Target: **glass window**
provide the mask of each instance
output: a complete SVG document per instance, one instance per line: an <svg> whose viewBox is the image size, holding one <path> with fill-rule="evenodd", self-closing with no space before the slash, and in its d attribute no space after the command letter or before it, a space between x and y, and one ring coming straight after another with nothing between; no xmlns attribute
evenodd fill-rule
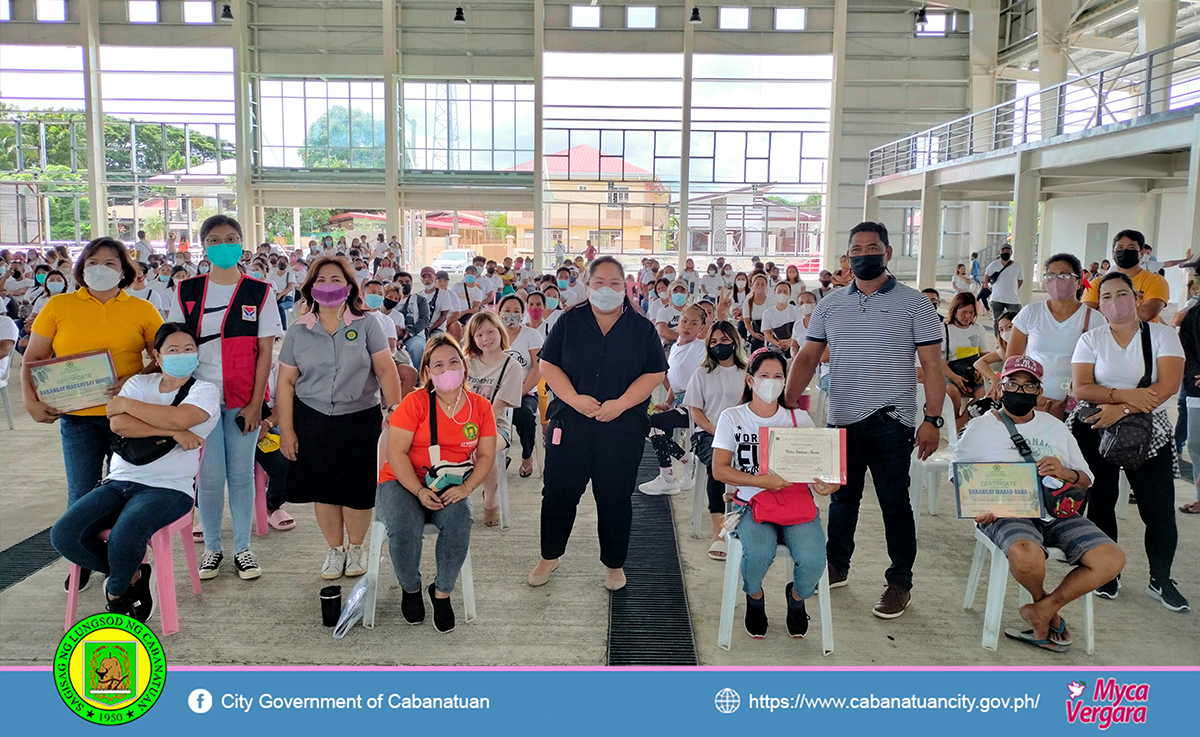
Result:
<svg viewBox="0 0 1200 737"><path fill-rule="evenodd" d="M927 11L925 24L915 24L916 36L929 37L945 36L948 30L949 23L948 22L949 14L944 12Z"/></svg>
<svg viewBox="0 0 1200 737"><path fill-rule="evenodd" d="M185 23L194 24L212 24L214 16L212 3L208 1L186 0L183 3L183 18Z"/></svg>
<svg viewBox="0 0 1200 737"><path fill-rule="evenodd" d="M156 0L128 0L128 19L130 23L158 23L158 4Z"/></svg>
<svg viewBox="0 0 1200 737"><path fill-rule="evenodd" d="M37 0L37 20L41 22L62 22L66 21L66 4L65 0Z"/></svg>
<svg viewBox="0 0 1200 737"><path fill-rule="evenodd" d="M576 28L599 28L601 24L601 8L597 6L571 6L571 27Z"/></svg>
<svg viewBox="0 0 1200 737"><path fill-rule="evenodd" d="M747 30L749 26L750 9L746 7L724 7L719 9L719 28L723 30Z"/></svg>
<svg viewBox="0 0 1200 737"><path fill-rule="evenodd" d="M799 31L805 29L806 11L802 8L777 8L775 11L775 29L778 31Z"/></svg>
<svg viewBox="0 0 1200 737"><path fill-rule="evenodd" d="M628 29L652 29L656 28L656 6L627 6L626 11L627 17L626 24Z"/></svg>
<svg viewBox="0 0 1200 737"><path fill-rule="evenodd" d="M0 21L9 21L11 17L10 0L0 0Z"/></svg>

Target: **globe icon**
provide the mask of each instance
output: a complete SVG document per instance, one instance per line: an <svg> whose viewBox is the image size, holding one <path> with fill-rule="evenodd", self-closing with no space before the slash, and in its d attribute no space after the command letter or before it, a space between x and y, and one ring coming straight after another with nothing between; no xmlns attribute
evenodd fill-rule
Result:
<svg viewBox="0 0 1200 737"><path fill-rule="evenodd" d="M718 711L724 714L731 714L737 711L740 705L740 697L738 693L730 688L724 688L715 695L715 705Z"/></svg>

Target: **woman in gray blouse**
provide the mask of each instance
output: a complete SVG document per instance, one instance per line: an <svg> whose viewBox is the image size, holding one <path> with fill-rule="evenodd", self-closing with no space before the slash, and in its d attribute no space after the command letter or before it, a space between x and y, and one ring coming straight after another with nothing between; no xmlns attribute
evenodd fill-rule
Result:
<svg viewBox="0 0 1200 737"><path fill-rule="evenodd" d="M313 503L317 521L329 547L320 575L327 580L366 573L366 557L362 547L374 509L377 466L377 446L382 426L380 391L390 414L402 398L399 377L389 350L388 338L379 321L366 314L352 268L344 258L322 257L312 262L299 294L307 311L289 328L280 351L276 410L279 419L281 452L292 462L288 475L287 502ZM350 545L343 546L345 534Z"/></svg>

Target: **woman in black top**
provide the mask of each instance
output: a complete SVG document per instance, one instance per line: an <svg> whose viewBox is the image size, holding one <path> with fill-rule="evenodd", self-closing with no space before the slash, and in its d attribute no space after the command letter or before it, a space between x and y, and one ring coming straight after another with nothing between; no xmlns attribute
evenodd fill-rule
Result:
<svg viewBox="0 0 1200 737"><path fill-rule="evenodd" d="M590 480L597 505L601 560L607 568L606 587L615 591L626 585L623 567L627 553L632 515L631 499L649 425L647 414L648 400L653 389L663 381L667 366L660 340L653 325L635 311L625 295L623 266L611 256L594 259L587 269L588 302L566 311L551 329L539 356L541 373L554 395L549 411L541 521L541 560L527 579L531 586L544 585L556 568L570 538L578 504Z"/></svg>

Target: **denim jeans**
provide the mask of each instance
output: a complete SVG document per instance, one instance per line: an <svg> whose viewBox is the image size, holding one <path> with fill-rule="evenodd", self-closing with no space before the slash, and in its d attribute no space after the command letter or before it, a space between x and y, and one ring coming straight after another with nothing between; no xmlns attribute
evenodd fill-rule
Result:
<svg viewBox="0 0 1200 737"><path fill-rule="evenodd" d="M829 509L827 554L829 563L840 572L848 573L855 545L854 538L865 481L866 471L870 470L883 517L887 550L891 563L885 574L886 581L907 591L912 589L912 569L917 549L913 513L909 497L909 465L913 447L914 430L898 420L890 419L882 412L877 412L860 421L846 427L847 469L847 484L832 494Z"/></svg>
<svg viewBox="0 0 1200 737"><path fill-rule="evenodd" d="M1197 500L1200 501L1200 408L1188 408L1186 412L1188 425L1188 438L1187 447L1193 470L1193 479L1196 490Z"/></svg>
<svg viewBox="0 0 1200 737"><path fill-rule="evenodd" d="M241 408L222 409L220 421L206 439L199 477L198 503L206 550L222 551L221 537L226 483L229 491L229 504L233 526L234 553L249 549L255 497L254 470L257 430L245 435L238 429L235 419Z"/></svg>
<svg viewBox="0 0 1200 737"><path fill-rule="evenodd" d="M290 295L279 300L277 303L280 315L281 323L284 330L286 330L288 326L288 313L294 305L294 297Z"/></svg>
<svg viewBox="0 0 1200 737"><path fill-rule="evenodd" d="M748 511L742 515L737 528L737 535L743 546L743 557L741 565L745 594L755 594L761 590L764 577L775 558L778 544L786 545L793 560L793 586L795 593L804 598L812 596L826 565L824 535L821 526L819 513L814 520L800 524L783 526L771 523L759 523L754 520L752 512Z"/></svg>
<svg viewBox="0 0 1200 737"><path fill-rule="evenodd" d="M111 434L108 418L104 416L80 416L65 414L59 420L67 485L67 502L69 506L94 489L103 477L104 466L111 453Z"/></svg>
<svg viewBox="0 0 1200 737"><path fill-rule="evenodd" d="M408 351L412 358L414 367L419 367L422 359L425 345L427 341L424 336L413 336L404 342L404 346Z"/></svg>
<svg viewBox="0 0 1200 737"><path fill-rule="evenodd" d="M192 499L185 493L171 489L153 488L139 483L126 481L109 481L97 487L66 510L51 529L51 543L67 560L84 568L109 575L105 590L114 597L124 594L144 557L146 547L154 533L186 514L192 508ZM107 544L98 537L106 528L111 530Z"/></svg>
<svg viewBox="0 0 1200 737"><path fill-rule="evenodd" d="M451 594L468 552L473 515L470 498L446 506L438 511L427 510L415 496L393 479L378 485L375 514L387 527L389 552L398 583L404 591L411 593L421 591L420 565L425 524L432 522L438 529L436 544L436 590Z"/></svg>
<svg viewBox="0 0 1200 737"><path fill-rule="evenodd" d="M1021 306L1019 303L1006 303L997 301L992 298L990 309L995 317L994 324L994 335L998 337L999 324L999 317L1007 312L1019 313Z"/></svg>

